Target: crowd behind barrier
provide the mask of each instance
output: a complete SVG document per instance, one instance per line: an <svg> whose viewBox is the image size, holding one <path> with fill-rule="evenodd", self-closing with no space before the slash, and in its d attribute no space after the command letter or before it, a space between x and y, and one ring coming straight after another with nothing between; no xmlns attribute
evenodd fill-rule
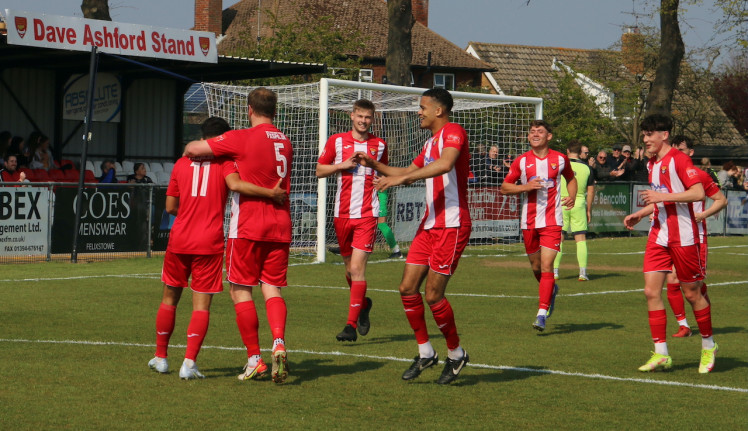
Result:
<svg viewBox="0 0 748 431"><path fill-rule="evenodd" d="M126 183L104 184L91 183L84 186L82 211L77 250L79 258L96 260L123 257L148 256L155 252L165 252L173 217L165 211L165 186L158 184L140 184ZM0 263L44 260L68 260L72 251L77 179L73 182L43 183L28 182L0 184ZM624 217L642 207L643 203L638 199L639 191L649 188L647 184L617 182L596 184L589 233L600 236L641 235L649 229L648 219L637 224L635 233L629 233L621 223ZM500 195L498 186L476 186L471 187L470 196L474 230L472 238L477 240L519 238L519 224L516 220L518 208L516 197ZM748 235L748 192L741 190L724 190L728 200L727 209L708 219L707 228L710 235ZM393 200L393 228L399 242L408 243L420 220L419 208L423 207L421 186L413 185L399 190ZM292 208L294 228L316 218L316 207ZM299 203L292 199L292 206Z"/></svg>

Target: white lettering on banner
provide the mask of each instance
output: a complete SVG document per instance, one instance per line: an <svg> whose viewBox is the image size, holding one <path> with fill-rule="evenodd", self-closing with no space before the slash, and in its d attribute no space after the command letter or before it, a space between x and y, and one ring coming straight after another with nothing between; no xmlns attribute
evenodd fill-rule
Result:
<svg viewBox="0 0 748 431"><path fill-rule="evenodd" d="M123 55L150 57L210 63L217 63L217 51L214 33L164 28L156 28L149 26L71 17L48 15L42 13L12 10L6 9L6 21L8 25L7 38L9 44L81 51L90 51L92 46L98 47L101 52Z"/></svg>
<svg viewBox="0 0 748 431"><path fill-rule="evenodd" d="M4 243L0 249L0 256L47 255L47 240L49 212L49 188L27 187L19 188L11 187L0 188L0 243Z"/></svg>

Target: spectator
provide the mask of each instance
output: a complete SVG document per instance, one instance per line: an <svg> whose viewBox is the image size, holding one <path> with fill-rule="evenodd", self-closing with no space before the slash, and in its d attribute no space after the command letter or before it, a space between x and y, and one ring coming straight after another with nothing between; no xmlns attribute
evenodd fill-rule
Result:
<svg viewBox="0 0 748 431"><path fill-rule="evenodd" d="M583 161L588 161L589 153L590 151L588 146L584 145L582 145L579 156L579 159Z"/></svg>
<svg viewBox="0 0 748 431"><path fill-rule="evenodd" d="M612 171L618 169L621 164L624 160L624 157L622 153L623 144L617 142L613 147L611 156L607 160L606 164Z"/></svg>
<svg viewBox="0 0 748 431"><path fill-rule="evenodd" d="M506 175L507 170L505 167L505 161L499 157L499 150L497 146L491 146L487 156L485 159L485 164L482 171L481 182L491 185L500 185Z"/></svg>
<svg viewBox="0 0 748 431"><path fill-rule="evenodd" d="M113 160L106 160L101 163L101 168L102 174L99 179L99 183L117 183L116 173Z"/></svg>
<svg viewBox="0 0 748 431"><path fill-rule="evenodd" d="M734 190L738 189L737 179L740 175L740 171L733 161L728 161L723 165L722 169L717 174L719 182L721 188L727 190Z"/></svg>
<svg viewBox="0 0 748 431"><path fill-rule="evenodd" d="M639 169L639 162L636 158L632 157L632 149L630 145L623 145L622 152L624 159L622 163L617 171L617 181L633 181L635 176L635 172ZM612 172L610 176L613 176Z"/></svg>
<svg viewBox="0 0 748 431"><path fill-rule="evenodd" d="M481 144L477 144L475 151L470 154L470 172L472 172L475 179L472 183L479 182L484 173L485 169L484 162L487 156L485 145Z"/></svg>
<svg viewBox="0 0 748 431"><path fill-rule="evenodd" d="M25 173L17 170L17 156L13 154L7 155L7 159L4 165L4 169L0 170L0 177L3 182L21 182L26 181L26 177Z"/></svg>
<svg viewBox="0 0 748 431"><path fill-rule="evenodd" d="M594 163L593 169L596 181L609 181L611 169L608 167L607 162L608 154L604 151L600 151L597 156Z"/></svg>
<svg viewBox="0 0 748 431"><path fill-rule="evenodd" d="M634 157L638 162L634 170L632 181L640 183L649 183L647 166L649 159L646 154L646 151L642 147L638 147L635 152Z"/></svg>
<svg viewBox="0 0 748 431"><path fill-rule="evenodd" d="M144 184L153 183L152 179L146 175L146 169L144 163L135 163L133 169L134 173L127 176L127 183L135 183Z"/></svg>
<svg viewBox="0 0 748 431"><path fill-rule="evenodd" d="M27 167L28 163L28 160L25 154L27 152L25 140L19 136L14 136L11 140L10 146L6 154L12 154L16 155L18 167Z"/></svg>
<svg viewBox="0 0 748 431"><path fill-rule="evenodd" d="M706 171L708 169L713 169L712 166L710 159L707 157L703 157L701 160L701 169Z"/></svg>
<svg viewBox="0 0 748 431"><path fill-rule="evenodd" d="M50 141L47 136L38 134L36 147L33 153L32 159L29 164L29 169L43 169L47 171L53 166L51 154L49 149Z"/></svg>

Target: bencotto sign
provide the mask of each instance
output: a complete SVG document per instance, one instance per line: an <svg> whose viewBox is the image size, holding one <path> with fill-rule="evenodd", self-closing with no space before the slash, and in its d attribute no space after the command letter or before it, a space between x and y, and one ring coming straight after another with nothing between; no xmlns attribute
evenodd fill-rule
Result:
<svg viewBox="0 0 748 431"><path fill-rule="evenodd" d="M9 44L82 51L89 51L96 45L101 52L125 55L211 63L217 63L217 51L214 33L164 28L97 20L49 15L33 12L16 11L6 9L7 39Z"/></svg>

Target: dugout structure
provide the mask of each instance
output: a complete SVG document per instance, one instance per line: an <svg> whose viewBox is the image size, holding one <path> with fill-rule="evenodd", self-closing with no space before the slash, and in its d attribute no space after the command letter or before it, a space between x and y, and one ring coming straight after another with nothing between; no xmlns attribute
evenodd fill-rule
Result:
<svg viewBox="0 0 748 431"><path fill-rule="evenodd" d="M430 135L430 131L420 129L418 115L420 95L427 89L338 80L322 78L319 83L269 87L278 94L278 108L274 124L290 138L294 148L290 196L293 227L291 262L312 261L325 262L327 246L337 245L332 224L332 219L336 182L333 177L318 180L315 175L317 158L330 135L351 130L350 112L354 102L361 98L370 99L377 108L371 132L388 142L389 164L400 167L408 167ZM515 157L527 149L527 137L530 120L542 118L542 99L461 92L453 91L454 105L450 121L460 123L468 133L473 166L487 156L480 151L497 145L501 157ZM504 196L499 193L499 185L482 183L479 178L470 184L468 197L473 224L471 246L481 246L500 251L505 244L519 241L519 200L517 196ZM413 237L423 214L425 201L425 184L421 181L408 186L394 188L390 192L388 206L388 220L401 247L406 248ZM202 87L207 101L208 115L222 117L234 128L248 128L247 96L254 87L203 83ZM387 248L383 241L378 241L378 248Z"/></svg>

